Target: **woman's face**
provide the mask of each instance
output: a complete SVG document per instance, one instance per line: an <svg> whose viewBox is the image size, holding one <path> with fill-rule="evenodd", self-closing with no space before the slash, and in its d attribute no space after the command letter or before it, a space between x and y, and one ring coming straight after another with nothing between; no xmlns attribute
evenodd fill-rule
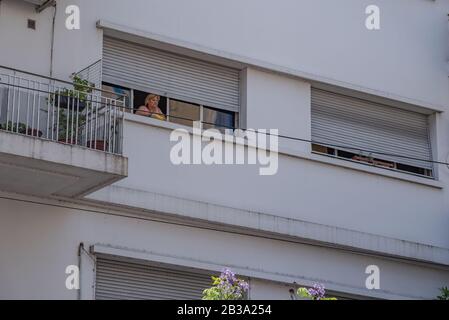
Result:
<svg viewBox="0 0 449 320"><path fill-rule="evenodd" d="M160 98L159 96L155 96L151 98L148 102L149 107L154 108L158 106Z"/></svg>

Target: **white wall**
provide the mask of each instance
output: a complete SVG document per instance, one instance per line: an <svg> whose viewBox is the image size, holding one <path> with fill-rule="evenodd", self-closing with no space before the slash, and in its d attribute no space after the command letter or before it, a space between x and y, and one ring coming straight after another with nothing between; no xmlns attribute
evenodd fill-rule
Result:
<svg viewBox="0 0 449 320"><path fill-rule="evenodd" d="M100 19L238 55L354 85L445 106L449 103L447 64L449 56L447 13L449 9L449 2L442 0L402 0L396 1L380 0L375 3L381 8L381 31L368 31L365 27L365 8L373 2L366 0L347 0L338 2L327 0L286 0L275 2L254 0L242 2L237 0L223 1L193 0L188 2L173 0L131 0L124 3L118 0L60 0L56 25L55 52L55 71L58 76L65 77L101 57L101 32L96 29L95 23ZM8 55L2 55L0 62L15 65L29 66L33 69L34 60L38 62L43 70L48 66L48 54L51 16L53 9L48 9L38 16L38 32L30 32L24 28L26 21L14 18L19 8L30 17L36 17L28 5L19 1L3 0L0 23L5 26L0 34L1 41L7 41L8 45L2 47ZM65 29L65 7L72 4L78 4L81 10L81 30L71 31Z"/></svg>
<svg viewBox="0 0 449 320"><path fill-rule="evenodd" d="M246 71L246 86L245 90L246 101L244 102L247 120L246 123L246 128L257 130L266 129L279 129L279 135L303 139L307 141L311 141L311 114L310 110L311 106L310 85L306 82L258 70L249 67ZM286 139L280 139L281 146L285 148L291 148L301 151L310 152L310 144Z"/></svg>
<svg viewBox="0 0 449 320"><path fill-rule="evenodd" d="M58 4L55 40L54 75L62 79L101 58L102 33L94 24L100 19L261 61L339 82L440 105L447 109L449 102L449 82L446 65L449 57L447 13L449 9L448 1L406 0L391 1L380 0L382 27L381 31L369 32L364 27L364 8L372 2L363 0L346 0L342 2L315 0L269 2L253 1L215 1L135 0L126 2L115 0L60 0ZM129 178L115 186L128 188L131 195L143 191L312 222L436 246L449 248L447 233L449 222L449 170L445 165L438 166L442 189L281 154L278 175L270 177L260 177L256 166L196 167L175 167L169 161L170 144L168 138L170 130L128 121L125 130L125 155L129 157ZM315 251L296 245L206 233L118 218L77 213L62 213L53 209L21 208L4 202L0 206L2 216L0 249L11 257L0 262L0 285L14 296L74 298L62 288L63 266L76 262L75 250L80 240L87 243L104 242L151 250L156 243L164 243L164 251L180 254L179 242L183 245L182 252L220 263L231 263L237 258L230 255L223 258L214 256L214 249L227 242L230 248L239 248L238 257L243 259L246 252L252 252L250 260L240 260L254 268L266 265L274 272L297 274L356 287L362 284L361 266L371 261L365 257L343 255L327 248L323 257ZM309 139L310 135L310 85L303 81L250 68L247 72L246 112L248 126L258 128L279 128L283 134ZM20 1L2 0L0 6L0 64L45 74L50 71L51 7L37 16L31 6ZM425 297L434 297L438 287L447 282L447 273L409 265L404 273L404 264L378 261L387 269L387 289L396 294L406 294L421 286ZM437 160L448 161L449 116L444 113L437 116ZM81 30L70 31L64 28L64 9L67 4L79 4L81 11ZM26 30L26 17L37 19L37 31ZM310 148L299 142L288 147L307 152ZM129 201L130 206L139 204Z"/></svg>
<svg viewBox="0 0 449 320"><path fill-rule="evenodd" d="M373 2L366 0L346 0L342 1L318 0L286 0L275 2L254 0L241 2L237 0L223 1L196 0L187 2L174 0L135 0L124 2L116 0L65 0L59 1L61 9L70 4L80 4L82 18L82 27L80 31L66 31L62 26L62 16L57 20L58 32L56 43L58 55L57 64L59 72L68 73L67 60L71 65L85 62L78 54L98 56L98 33L95 29L95 22L101 18L119 24L235 54L355 85L446 106L449 102L447 63L449 57L447 13L449 9L449 2L442 0L433 1L423 0L375 1L381 10L381 30L372 32L365 28L365 8Z"/></svg>
<svg viewBox="0 0 449 320"><path fill-rule="evenodd" d="M0 2L0 39L1 43L0 50L0 65L3 65L15 68L49 76L50 68L51 28L53 13L53 9L48 9L40 14L36 13L32 5L23 1L5 0ZM27 19L31 19L36 20L36 30L27 29Z"/></svg>
<svg viewBox="0 0 449 320"><path fill-rule="evenodd" d="M290 292L291 288L296 291L296 286L293 284L284 284L271 281L266 281L258 279L250 279L250 288L251 286L250 299L253 300L291 300L292 298Z"/></svg>
<svg viewBox="0 0 449 320"><path fill-rule="evenodd" d="M447 190L345 168L337 166L280 154L277 174L273 176L259 176L259 166L251 165L227 166L184 165L176 166L171 163L169 158L171 147L176 144L169 142L170 130L150 126L144 122L138 123L127 120L125 128L124 153L129 159L129 177L116 185L130 190L145 191L182 198L289 218L302 220L436 246L449 247L446 231L449 224ZM255 115L250 121L252 113L269 115L274 108L273 101L283 101L277 108L278 114L272 121L278 121L283 113L286 119L297 118L297 130L293 125L285 127L292 133L307 137L310 124L310 112L304 112L304 104L310 93L306 86L289 96L283 93L299 85L296 80L282 79L283 90L267 90L278 86L276 77L260 74L258 80L251 83L249 99L254 99L253 105L249 108L249 125L268 125ZM303 142L296 142L292 147L299 150L305 147ZM296 109L289 106L299 103ZM130 206L136 205L129 201Z"/></svg>
<svg viewBox="0 0 449 320"><path fill-rule="evenodd" d="M236 234L155 222L85 211L30 204L0 199L0 251L3 257L0 261L0 298L43 299L75 299L78 293L65 289L65 269L67 265L77 265L77 248L81 241L88 247L94 244L102 244L148 252L184 262L180 265L191 266L196 263L206 264L219 271L227 265L243 276L310 286L313 282L321 282L330 290L382 297L434 298L438 293L438 288L449 281L448 272L438 269L348 253L335 250ZM252 298L273 298L288 299L283 286L255 281ZM381 291L372 292L365 289L365 267L372 264L378 265L381 271ZM91 297L92 262L83 255L82 279L89 279L83 282L82 293L85 298Z"/></svg>

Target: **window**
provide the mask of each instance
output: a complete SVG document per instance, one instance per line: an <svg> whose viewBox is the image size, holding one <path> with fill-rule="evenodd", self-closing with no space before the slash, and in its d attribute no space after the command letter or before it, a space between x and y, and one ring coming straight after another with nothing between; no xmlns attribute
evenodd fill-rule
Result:
<svg viewBox="0 0 449 320"><path fill-rule="evenodd" d="M216 128L222 131L229 129L233 129L237 127L236 122L236 113L229 111L221 110L207 107L203 107L203 128L207 129L212 128Z"/></svg>
<svg viewBox="0 0 449 320"><path fill-rule="evenodd" d="M146 92L127 88L107 83L103 83L102 89L108 92L103 93L103 97L114 99L123 99L124 95L127 105L133 113L144 116L188 126L193 126L193 121L201 121L203 125L203 129L207 129L214 128L224 132L225 129L233 129L237 127L237 115L235 112L208 107L193 103L154 94L150 92ZM151 113L145 106L147 98L157 97Z"/></svg>
<svg viewBox="0 0 449 320"><path fill-rule="evenodd" d="M200 121L200 116L201 106L199 105L172 99L169 99L169 121L172 122L188 126L193 126L193 121Z"/></svg>
<svg viewBox="0 0 449 320"><path fill-rule="evenodd" d="M131 107L134 112L141 115L147 114L138 108L145 106L145 101L149 94L155 93L153 105L158 100L157 107L162 115L157 117L158 119L184 125L191 126L194 121L202 121L205 128L215 127L221 130L236 127L240 102L240 70L233 68L162 50L106 36L103 43L102 75L104 82L118 84L131 89Z"/></svg>
<svg viewBox="0 0 449 320"><path fill-rule="evenodd" d="M152 93L133 90L133 112L138 115L145 116L164 121L168 120L167 119L167 98Z"/></svg>
<svg viewBox="0 0 449 320"><path fill-rule="evenodd" d="M95 299L100 300L122 299L133 300L198 300L202 298L203 290L211 286L211 281L209 273L202 270L184 267L139 260L135 259L124 259L119 257L103 255L97 255L96 259L97 263L96 274Z"/></svg>
<svg viewBox="0 0 449 320"><path fill-rule="evenodd" d="M123 102L123 97L125 97L125 107L130 105L131 90L120 86L114 85L107 83L103 83L102 86L102 90L104 90L104 92L102 92L103 97L111 99L117 100L117 105L119 106L123 106L121 102L122 100Z"/></svg>
<svg viewBox="0 0 449 320"><path fill-rule="evenodd" d="M312 151L318 153L384 168L433 178L433 168L427 114L419 113L353 97L313 88L312 93Z"/></svg>

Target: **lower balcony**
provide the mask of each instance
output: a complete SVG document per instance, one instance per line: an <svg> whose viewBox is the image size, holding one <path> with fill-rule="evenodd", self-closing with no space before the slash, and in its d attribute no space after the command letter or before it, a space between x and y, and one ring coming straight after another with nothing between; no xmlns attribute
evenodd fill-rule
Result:
<svg viewBox="0 0 449 320"><path fill-rule="evenodd" d="M122 148L124 105L123 101L108 97L108 93L101 92L90 84L78 78L72 84L49 78L0 67L0 191L47 197L81 197L126 177L127 173L127 158L122 155Z"/></svg>

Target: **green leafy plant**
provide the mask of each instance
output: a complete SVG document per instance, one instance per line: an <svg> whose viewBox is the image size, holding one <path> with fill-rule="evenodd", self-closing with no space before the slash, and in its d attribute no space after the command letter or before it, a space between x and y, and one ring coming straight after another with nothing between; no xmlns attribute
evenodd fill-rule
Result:
<svg viewBox="0 0 449 320"><path fill-rule="evenodd" d="M62 96L66 100L65 104L67 108L70 98L74 106L73 111L77 114L72 118L69 110L63 107L59 110L58 123L55 123L55 131L57 125L58 137L60 141L66 141L70 143L74 143L77 127L79 129L86 124L86 117L81 111L90 107L90 101L88 101L88 96L93 90L95 86L87 80L80 78L77 74L72 77L73 81L73 89L68 89L66 88L56 94L52 94L50 102L58 105L55 99L60 99L59 104L61 106ZM80 106L80 110L76 109ZM76 119L78 116L78 122Z"/></svg>
<svg viewBox="0 0 449 320"><path fill-rule="evenodd" d="M437 297L438 300L449 300L449 289L447 287L444 287L440 288L440 290L441 294L438 296Z"/></svg>
<svg viewBox="0 0 449 320"><path fill-rule="evenodd" d="M324 286L320 284L316 284L311 288L306 288L302 287L297 290L297 294L300 298L314 300L337 300L336 298L332 297L326 297L325 294L326 294Z"/></svg>
<svg viewBox="0 0 449 320"><path fill-rule="evenodd" d="M69 143L75 144L76 131L78 127L78 136L81 128L85 125L86 121L86 116L82 114L78 114L78 126L76 120L76 116L72 118L71 116L67 117L68 111L66 110L60 110L58 120L59 118L58 129L58 137L59 141L63 141L64 143L67 139L68 144Z"/></svg>
<svg viewBox="0 0 449 320"><path fill-rule="evenodd" d="M72 77L73 89L69 89L65 88L57 94L66 97L70 97L78 99L83 102L87 100L88 96L88 94L92 92L95 87L95 85L91 83L87 80L83 79L77 75L73 75Z"/></svg>
<svg viewBox="0 0 449 320"><path fill-rule="evenodd" d="M23 123L19 122L19 123L11 121L8 121L8 123L0 124L0 129L21 134L24 134L38 137L42 136L42 132L40 130L29 127L27 129L27 125Z"/></svg>
<svg viewBox="0 0 449 320"><path fill-rule="evenodd" d="M0 125L0 129L13 132L17 132L21 134L25 134L27 133L26 126L25 124L20 122L18 123L10 121L9 122L4 124Z"/></svg>
<svg viewBox="0 0 449 320"><path fill-rule="evenodd" d="M245 294L249 289L248 283L243 280L237 278L233 272L228 269L224 269L219 277L212 277L213 282L212 287L203 291L203 300L244 300Z"/></svg>

